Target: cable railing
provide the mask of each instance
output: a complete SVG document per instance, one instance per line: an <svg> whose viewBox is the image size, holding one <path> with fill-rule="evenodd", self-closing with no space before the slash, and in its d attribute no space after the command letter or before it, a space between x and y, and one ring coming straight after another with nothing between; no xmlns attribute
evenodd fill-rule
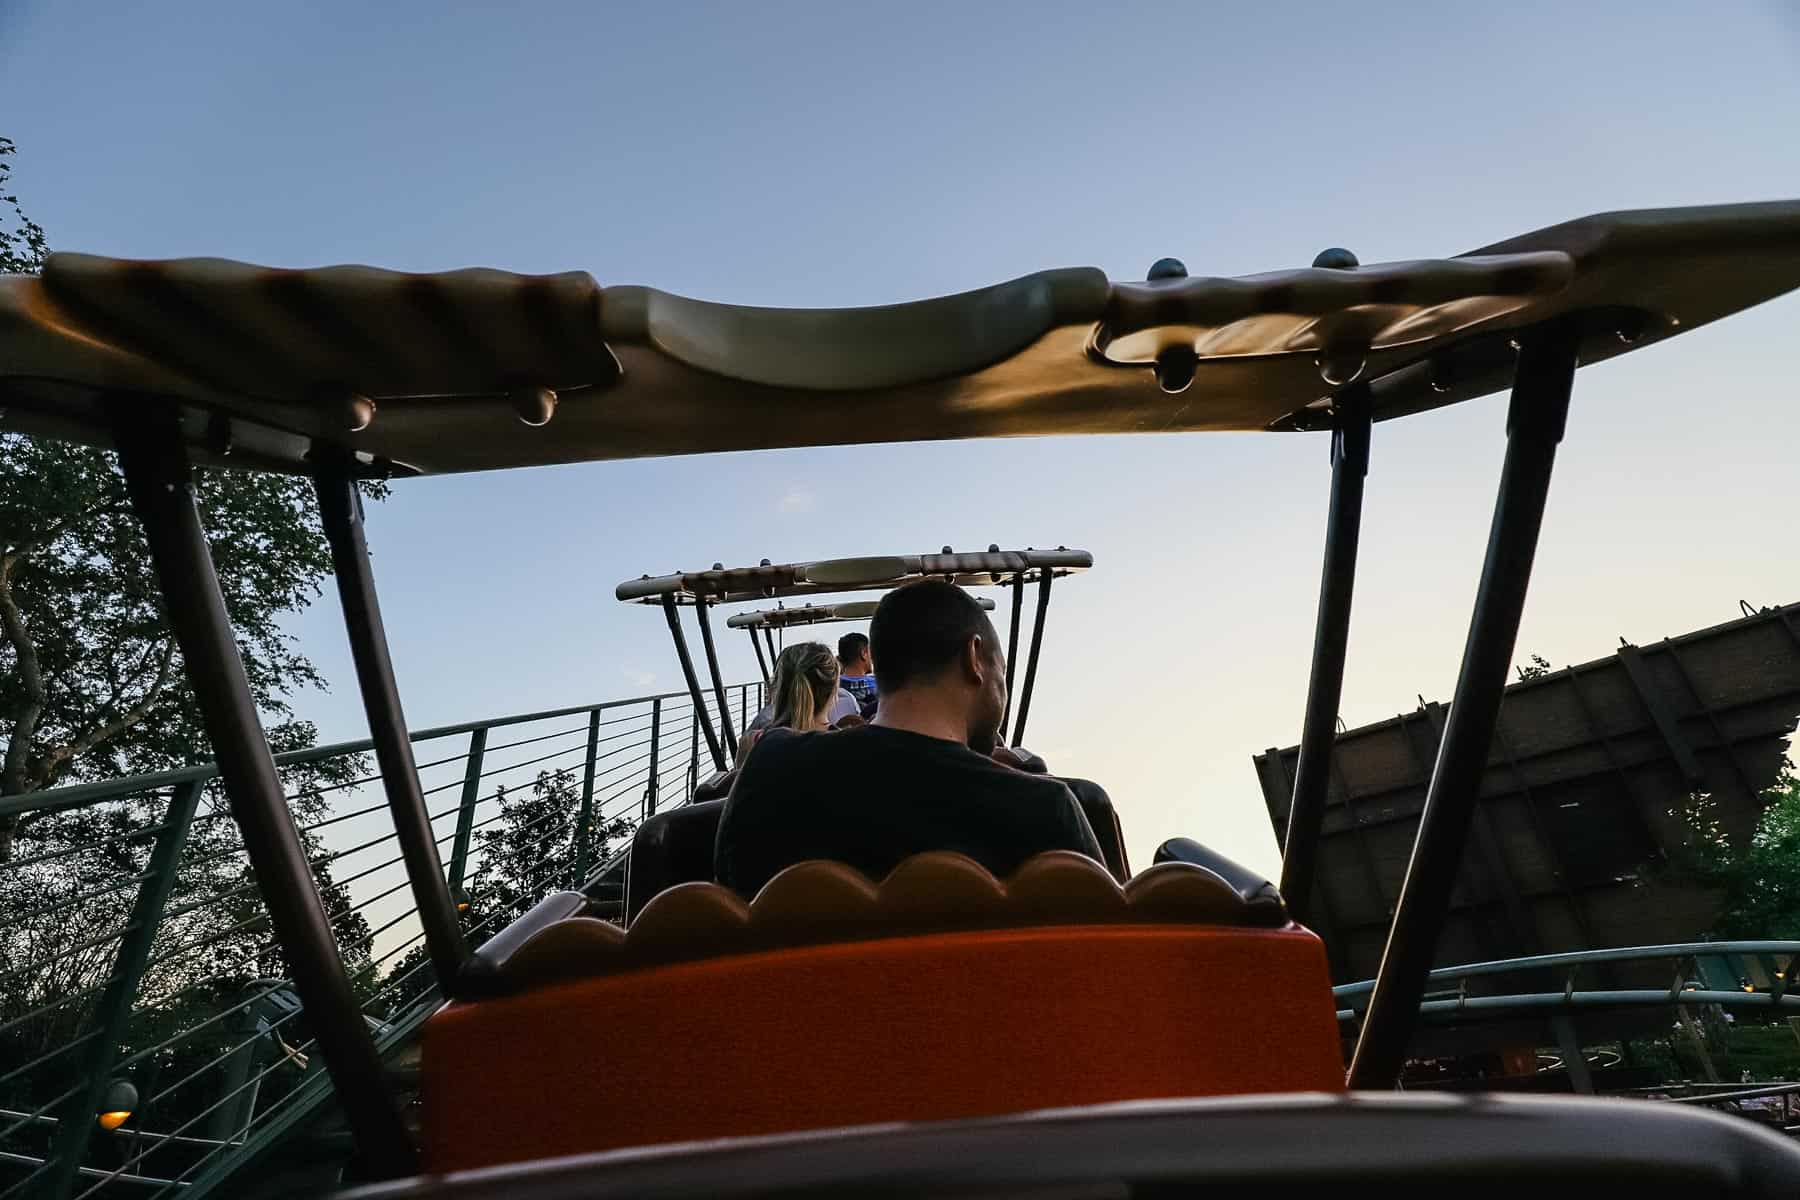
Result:
<svg viewBox="0 0 1800 1200"><path fill-rule="evenodd" d="M212 763L0 799L0 812L17 820L12 855L0 865L0 1199L201 1195L325 1110L331 1089ZM712 768L688 694L671 692L416 731L419 783L466 942L476 946L552 890L585 889L602 915L623 909L619 884L603 877L645 816L687 802ZM442 998L367 740L277 755L289 804L366 1024L383 1054L403 1049ZM738 728L761 706L762 684L731 686L726 698ZM717 701L708 694L704 712L717 722Z"/></svg>

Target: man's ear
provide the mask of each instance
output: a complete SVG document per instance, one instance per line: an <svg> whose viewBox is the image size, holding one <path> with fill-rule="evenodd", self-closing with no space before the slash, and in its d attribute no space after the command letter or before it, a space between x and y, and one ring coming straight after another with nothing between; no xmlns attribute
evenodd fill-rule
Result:
<svg viewBox="0 0 1800 1200"><path fill-rule="evenodd" d="M987 648L981 635L971 635L965 644L962 664L965 680L977 686L983 683L988 669Z"/></svg>

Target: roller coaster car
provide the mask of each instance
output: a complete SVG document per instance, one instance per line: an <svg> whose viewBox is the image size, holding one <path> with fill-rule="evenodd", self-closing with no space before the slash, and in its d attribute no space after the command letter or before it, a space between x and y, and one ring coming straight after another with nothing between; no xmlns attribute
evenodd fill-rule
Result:
<svg viewBox="0 0 1800 1200"><path fill-rule="evenodd" d="M749 1195L1164 1196L1229 1186L1260 1198L1362 1184L1402 1196L1467 1190L1643 1197L1800 1195L1800 1148L1746 1122L1638 1102L1377 1095L1398 1081L1470 830L1577 368L1652 345L1800 287L1800 201L1593 215L1443 259L1367 265L1333 248L1308 267L1236 279L1194 277L1166 258L1141 282L1112 282L1096 269L1051 270L953 297L847 311L740 309L571 275L404 274L353 267L288 272L206 259L144 264L53 254L40 277L0 277L0 429L115 447L234 816L355 1146L365 1200ZM1312 664L1284 845L1281 898L1188 843L1124 885L1080 856L1044 855L1002 884L955 855L909 859L877 887L841 865L804 862L777 877L750 903L667 862L627 930L587 916L579 893L553 895L472 954L465 945L420 787L377 602L356 486L359 479L671 454L952 438L1180 431L1330 431L1331 491ZM1347 644L1363 489L1375 424L1509 388L1507 449L1457 683L1382 959L1345 1084L1322 944L1301 925L1309 905ZM196 460L312 476L373 740L432 965L452 998L425 1031L423 1147L415 1147L360 1013L261 728L190 486ZM640 579L671 616L685 586Z"/></svg>
<svg viewBox="0 0 1800 1200"><path fill-rule="evenodd" d="M477 951L463 999L432 1016L423 1038L424 1161L430 1170L460 1169L609 1148L887 1122L993 1116L1052 1106L1251 1092L1342 1090L1341 1050L1326 962L1317 937L1291 922L1271 886L1243 887L1196 863L1162 861L1120 887L1097 862L1061 851L1035 857L1003 884L964 856L937 852L908 859L878 887L851 868L819 860L781 872L749 904L712 882L679 883L653 898L627 929L570 912L566 895Z"/></svg>

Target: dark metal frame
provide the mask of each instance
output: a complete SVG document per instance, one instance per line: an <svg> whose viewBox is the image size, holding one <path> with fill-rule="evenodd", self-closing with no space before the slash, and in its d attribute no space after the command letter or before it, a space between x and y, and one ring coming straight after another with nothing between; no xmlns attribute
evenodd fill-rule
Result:
<svg viewBox="0 0 1800 1200"><path fill-rule="evenodd" d="M772 663L765 657L762 641L758 638L756 629L750 628L747 632L751 641L761 676L765 685L772 683Z"/></svg>
<svg viewBox="0 0 1800 1200"><path fill-rule="evenodd" d="M1007 695L999 733L1000 740L1003 744L1008 740L1013 702L1013 688L1020 630L1023 613L1023 595L1024 575L1015 575L1011 582L1010 589L1012 594L1011 613L1008 635L1006 678Z"/></svg>
<svg viewBox="0 0 1800 1200"><path fill-rule="evenodd" d="M271 925L293 968L293 978L354 1140L361 1170L375 1177L402 1175L416 1168L417 1156L394 1095L387 1085L376 1046L355 1002L326 909L321 901L257 712L201 522L176 410L149 397L125 396L108 399L115 443L129 494L146 535L166 608L246 851L268 908Z"/></svg>
<svg viewBox="0 0 1800 1200"><path fill-rule="evenodd" d="M719 737L712 724L680 619L678 606L674 593L662 597L662 606L690 697L693 704L694 724L704 735L716 771L724 771L728 765Z"/></svg>
<svg viewBox="0 0 1800 1200"><path fill-rule="evenodd" d="M373 580L357 482L342 462L325 461L313 476L323 527L329 543L350 646L384 788L431 962L446 991L452 991L468 954L420 785Z"/></svg>
<svg viewBox="0 0 1800 1200"><path fill-rule="evenodd" d="M731 722L728 702L719 659L717 654L710 621L710 609L713 603L705 597L700 597L694 605L701 634L714 694L718 707L720 738L729 757L735 758L737 751L737 740Z"/></svg>
<svg viewBox="0 0 1800 1200"><path fill-rule="evenodd" d="M1320 836L1325 811L1346 656L1359 541L1364 484L1369 462L1372 402L1366 383L1348 388L1335 399L1336 420L1331 445L1331 490L1312 661L1299 753L1287 819L1280 889L1297 921L1309 918Z"/></svg>
<svg viewBox="0 0 1800 1200"><path fill-rule="evenodd" d="M1532 330L1521 345L1507 422L1508 443L1485 558L1453 700L1420 819L1418 833L1362 1031L1353 1054L1348 1081L1353 1088L1391 1088L1397 1082L1470 831L1481 773L1488 757L1521 615L1546 501L1556 448L1563 437L1579 344L1577 328L1565 322Z"/></svg>
<svg viewBox="0 0 1800 1200"><path fill-rule="evenodd" d="M1036 610L1023 686L1020 696L1017 720L1010 733L1010 744L1015 747L1022 745L1024 733L1035 686L1044 630L1055 572L1047 568L1040 571ZM1011 690L1009 678L1008 694L1010 699ZM1012 660L1009 655L1009 673Z"/></svg>

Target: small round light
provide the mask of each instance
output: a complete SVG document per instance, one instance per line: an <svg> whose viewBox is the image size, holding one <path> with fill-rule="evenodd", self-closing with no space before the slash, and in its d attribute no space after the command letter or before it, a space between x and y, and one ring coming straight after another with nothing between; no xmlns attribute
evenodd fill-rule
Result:
<svg viewBox="0 0 1800 1200"><path fill-rule="evenodd" d="M112 1081L103 1095L97 1117L98 1124L104 1129L110 1131L119 1129L131 1116L138 1102L138 1093L134 1085L125 1079Z"/></svg>

